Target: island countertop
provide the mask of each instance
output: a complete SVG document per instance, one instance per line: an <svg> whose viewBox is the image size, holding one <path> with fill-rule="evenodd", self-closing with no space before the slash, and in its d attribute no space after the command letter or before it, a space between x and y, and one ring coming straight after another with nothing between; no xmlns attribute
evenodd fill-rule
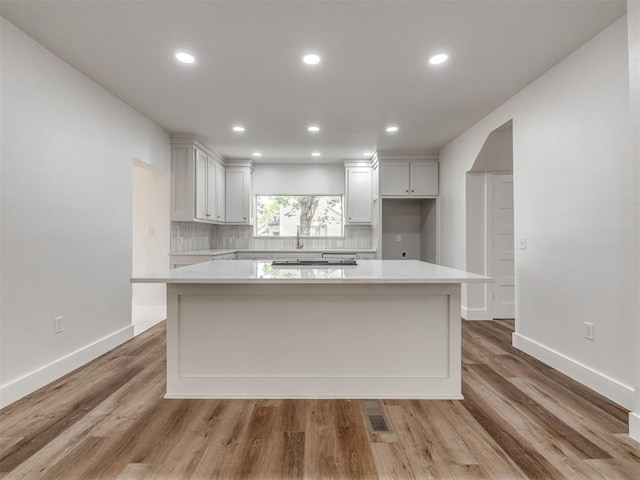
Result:
<svg viewBox="0 0 640 480"><path fill-rule="evenodd" d="M203 284L227 283L244 284L296 284L309 283L313 284L346 283L353 284L364 283L491 283L493 278L416 260L359 260L357 266L337 266L303 267L295 266L273 267L270 261L236 260L228 261L211 261L132 278L131 283Z"/></svg>

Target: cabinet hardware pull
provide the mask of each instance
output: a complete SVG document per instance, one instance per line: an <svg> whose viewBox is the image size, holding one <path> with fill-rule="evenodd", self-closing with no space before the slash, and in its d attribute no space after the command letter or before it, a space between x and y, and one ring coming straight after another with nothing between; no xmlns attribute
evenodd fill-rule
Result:
<svg viewBox="0 0 640 480"><path fill-rule="evenodd" d="M406 193L409 193L409 190L407 188Z"/></svg>
<svg viewBox="0 0 640 480"><path fill-rule="evenodd" d="M412 188L411 192L413 193L414 191Z"/></svg>

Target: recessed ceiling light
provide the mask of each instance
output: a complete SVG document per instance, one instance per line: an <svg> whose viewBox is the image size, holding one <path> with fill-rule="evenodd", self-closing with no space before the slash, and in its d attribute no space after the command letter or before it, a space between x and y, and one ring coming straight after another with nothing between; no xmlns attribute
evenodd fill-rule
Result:
<svg viewBox="0 0 640 480"><path fill-rule="evenodd" d="M386 132L389 133L396 133L399 129L399 127L395 126L389 126L386 128Z"/></svg>
<svg viewBox="0 0 640 480"><path fill-rule="evenodd" d="M195 57L192 55L188 53L184 52L176 52L175 57L179 62L187 64L191 64L195 62Z"/></svg>
<svg viewBox="0 0 640 480"><path fill-rule="evenodd" d="M364 157L371 157L373 154L373 152L365 152L361 155Z"/></svg>
<svg viewBox="0 0 640 480"><path fill-rule="evenodd" d="M312 152L312 154L310 154L314 157L320 157L321 155L321 153L319 152Z"/></svg>
<svg viewBox="0 0 640 480"><path fill-rule="evenodd" d="M239 125L236 125L232 127L232 130L237 133L241 133L245 132L245 128L244 127Z"/></svg>
<svg viewBox="0 0 640 480"><path fill-rule="evenodd" d="M321 60L320 56L316 54L305 54L302 59L305 64L310 65L317 65Z"/></svg>
<svg viewBox="0 0 640 480"><path fill-rule="evenodd" d="M262 153L258 152L253 152L252 156L253 155L255 157L261 157L262 155Z"/></svg>
<svg viewBox="0 0 640 480"><path fill-rule="evenodd" d="M311 132L318 132L320 131L320 127L316 125L312 125L308 127L308 131Z"/></svg>
<svg viewBox="0 0 640 480"><path fill-rule="evenodd" d="M443 63L447 61L449 57L449 55L445 53L441 53L430 56L428 60L429 64L434 65L438 65Z"/></svg>

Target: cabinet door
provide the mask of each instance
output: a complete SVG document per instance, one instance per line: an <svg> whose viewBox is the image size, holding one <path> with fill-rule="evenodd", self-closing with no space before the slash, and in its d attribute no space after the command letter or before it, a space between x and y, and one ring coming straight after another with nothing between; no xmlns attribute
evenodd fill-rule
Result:
<svg viewBox="0 0 640 480"><path fill-rule="evenodd" d="M373 218L372 224L377 225L379 218L379 210L380 206L379 195L379 165L377 165L372 168L372 220Z"/></svg>
<svg viewBox="0 0 640 480"><path fill-rule="evenodd" d="M207 220L214 221L216 220L217 212L217 191L216 193L217 183L216 175L217 171L216 168L217 163L210 157L207 164L207 211L206 216Z"/></svg>
<svg viewBox="0 0 640 480"><path fill-rule="evenodd" d="M250 185L249 170L241 167L227 167L226 172L226 223L235 223L248 224L250 216L249 214L250 198Z"/></svg>
<svg viewBox="0 0 640 480"><path fill-rule="evenodd" d="M370 167L350 167L346 169L347 180L346 178L346 208L347 216L345 224L355 224L372 223L372 172Z"/></svg>
<svg viewBox="0 0 640 480"><path fill-rule="evenodd" d="M438 195L438 162L412 162L410 171L411 185L411 195L422 196L434 196Z"/></svg>
<svg viewBox="0 0 640 480"><path fill-rule="evenodd" d="M208 220L207 213L207 172L208 156L196 148L195 188L196 207L195 218L203 220Z"/></svg>
<svg viewBox="0 0 640 480"><path fill-rule="evenodd" d="M217 203L216 216L215 220L219 222L224 222L226 217L226 201L225 184L226 180L225 169L222 165L216 163L215 170L216 168L216 191Z"/></svg>
<svg viewBox="0 0 640 480"><path fill-rule="evenodd" d="M394 195L405 196L409 194L409 189L410 163L402 161L390 161L382 164L380 175L380 195Z"/></svg>
<svg viewBox="0 0 640 480"><path fill-rule="evenodd" d="M272 259L272 255L268 254L264 254L247 252L243 253L241 252L237 254L237 259L240 260L270 260Z"/></svg>

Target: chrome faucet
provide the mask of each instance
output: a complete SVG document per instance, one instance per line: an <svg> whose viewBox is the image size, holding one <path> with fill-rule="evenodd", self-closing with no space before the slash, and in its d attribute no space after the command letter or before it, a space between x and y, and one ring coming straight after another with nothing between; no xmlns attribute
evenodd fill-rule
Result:
<svg viewBox="0 0 640 480"><path fill-rule="evenodd" d="M304 247L303 243L302 242L301 244L299 232L300 234L300 229L301 228L297 227L296 234L296 249L300 249Z"/></svg>

